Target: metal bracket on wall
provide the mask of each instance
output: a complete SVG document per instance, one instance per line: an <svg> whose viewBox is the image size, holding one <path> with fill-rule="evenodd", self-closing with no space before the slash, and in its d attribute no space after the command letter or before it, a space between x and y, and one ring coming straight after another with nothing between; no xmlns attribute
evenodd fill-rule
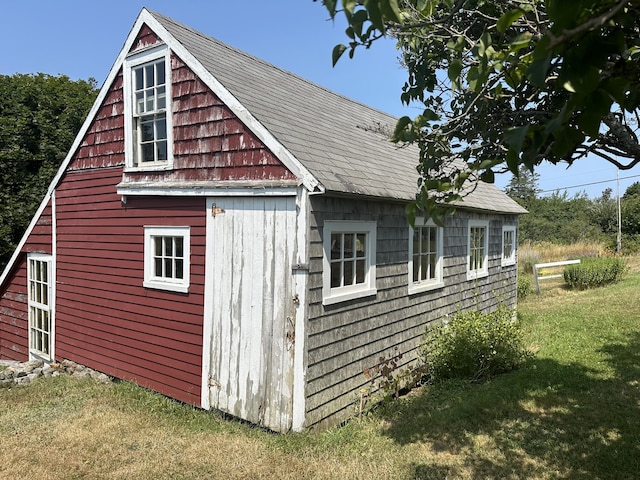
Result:
<svg viewBox="0 0 640 480"><path fill-rule="evenodd" d="M216 215L223 214L225 213L225 210L216 206L217 205L213 204L211 209L211 213L212 217L216 218Z"/></svg>

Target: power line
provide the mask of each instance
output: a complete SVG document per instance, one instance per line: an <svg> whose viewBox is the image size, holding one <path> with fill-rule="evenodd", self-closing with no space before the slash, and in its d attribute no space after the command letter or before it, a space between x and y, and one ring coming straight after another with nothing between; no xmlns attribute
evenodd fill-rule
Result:
<svg viewBox="0 0 640 480"><path fill-rule="evenodd" d="M577 188L594 185L613 182L618 180L616 179L612 179L610 180L606 180L594 182L571 186L555 188L556 189L543 190L538 193L545 193L554 192L562 190ZM631 175L633 176L621 177L620 176L620 180L635 178L640 177L640 175Z"/></svg>

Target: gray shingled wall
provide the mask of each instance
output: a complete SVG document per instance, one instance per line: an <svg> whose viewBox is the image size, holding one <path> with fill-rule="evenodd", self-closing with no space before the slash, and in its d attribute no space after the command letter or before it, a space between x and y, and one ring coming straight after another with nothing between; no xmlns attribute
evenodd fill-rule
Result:
<svg viewBox="0 0 640 480"><path fill-rule="evenodd" d="M407 275L409 230L403 204L355 199L312 197L310 249L310 302L307 346L308 354L307 383L307 426L327 427L340 422L355 413L359 391L362 387L371 388L363 369L377 364L379 356L403 354L402 362L413 360L427 324L440 320L446 315L476 306L483 309L493 309L501 302L515 307L517 266L501 267L502 224L517 225L517 216L478 213L460 210L453 216L447 218L444 233L444 288L409 296ZM322 224L327 220L377 221L377 296L326 306L322 306ZM469 218L490 220L489 276L476 281L466 280L467 226Z"/></svg>

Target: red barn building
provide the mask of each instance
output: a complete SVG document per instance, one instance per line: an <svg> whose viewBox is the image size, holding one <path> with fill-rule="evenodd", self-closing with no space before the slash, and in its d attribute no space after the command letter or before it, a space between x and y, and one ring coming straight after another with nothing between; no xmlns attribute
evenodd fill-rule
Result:
<svg viewBox="0 0 640 480"><path fill-rule="evenodd" d="M396 148L382 135L380 125L392 127L396 119L336 94L221 43L157 13L141 11L87 119L0 280L0 358L25 361L33 357L48 361L68 359L205 409L214 408L278 431L336 424L351 415L356 392L369 382L362 372L385 355L403 353L403 361L414 360L425 326L461 308L493 309L502 301L516 307L516 230L521 207L490 185L479 183L442 227L420 219L411 228L403 208L415 195L417 150Z"/></svg>

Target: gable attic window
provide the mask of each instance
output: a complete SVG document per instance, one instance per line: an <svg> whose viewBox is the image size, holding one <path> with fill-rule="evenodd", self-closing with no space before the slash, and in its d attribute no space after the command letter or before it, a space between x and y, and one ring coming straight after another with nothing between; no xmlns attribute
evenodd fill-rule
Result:
<svg viewBox="0 0 640 480"><path fill-rule="evenodd" d="M125 62L124 98L125 102L125 147L126 164L129 169L163 169L170 168L172 164L172 126L170 81L170 61L169 50L163 46L129 57Z"/></svg>
<svg viewBox="0 0 640 480"><path fill-rule="evenodd" d="M190 274L190 227L145 227L144 234L144 280L143 285L148 288L167 290L185 293L189 292Z"/></svg>
<svg viewBox="0 0 640 480"><path fill-rule="evenodd" d="M489 236L489 222L480 220L470 220L468 226L468 244L467 267L467 279L475 279L488 276L488 258Z"/></svg>
<svg viewBox="0 0 640 480"><path fill-rule="evenodd" d="M442 257L443 229L435 225L432 220L425 222L424 219L417 218L413 228L409 226L409 266L408 270L409 280L409 293L412 294L444 286L443 279L443 261Z"/></svg>
<svg viewBox="0 0 640 480"><path fill-rule="evenodd" d="M327 305L376 294L376 222L358 222L326 221L323 228L323 304Z"/></svg>

